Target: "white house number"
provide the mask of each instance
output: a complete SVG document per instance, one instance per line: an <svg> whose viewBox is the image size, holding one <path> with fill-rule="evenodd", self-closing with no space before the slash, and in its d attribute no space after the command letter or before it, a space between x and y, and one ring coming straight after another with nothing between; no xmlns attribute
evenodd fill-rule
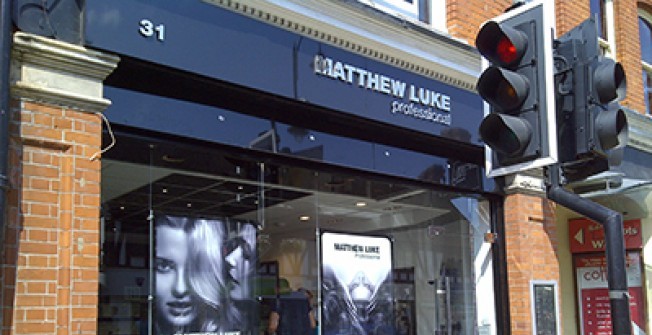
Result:
<svg viewBox="0 0 652 335"><path fill-rule="evenodd" d="M139 23L139 31L141 35L147 38L153 37L162 42L165 38L165 24L154 24L151 20L147 19L142 19Z"/></svg>

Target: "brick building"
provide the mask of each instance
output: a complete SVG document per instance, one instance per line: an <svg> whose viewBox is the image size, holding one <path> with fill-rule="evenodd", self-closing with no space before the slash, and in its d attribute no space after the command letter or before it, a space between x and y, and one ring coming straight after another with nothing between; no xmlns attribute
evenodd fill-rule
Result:
<svg viewBox="0 0 652 335"><path fill-rule="evenodd" d="M0 160L7 182L2 204L2 334L77 334L256 333L265 328L270 307L283 296L281 287L306 288L316 293L312 302L322 334L375 334L386 328L402 334L531 334L535 331L581 335L604 326L587 314L604 316L605 304L588 305L587 297L603 301L605 278L582 279L604 269L601 250L584 246L601 242L599 232L587 237L579 233L599 230L574 213L546 199L539 170L494 180L485 176L483 147L476 130L483 116L481 99L474 90L482 62L472 43L482 22L502 13L512 1L361 0L331 1L236 1L151 2L135 0L105 1L62 1L45 8L25 0L2 0L5 45L2 83L6 140L0 137ZM651 134L648 73L652 71L646 42L652 35L652 1L587 0L554 2L558 37L592 15L599 17L602 52L624 65L628 83L625 105L631 133L622 166L586 184L586 197L624 214L629 234L641 239L626 246L636 334L650 332L650 226ZM187 234L181 242L164 244L166 227L183 224ZM188 257L178 260L165 252L187 243Z"/></svg>

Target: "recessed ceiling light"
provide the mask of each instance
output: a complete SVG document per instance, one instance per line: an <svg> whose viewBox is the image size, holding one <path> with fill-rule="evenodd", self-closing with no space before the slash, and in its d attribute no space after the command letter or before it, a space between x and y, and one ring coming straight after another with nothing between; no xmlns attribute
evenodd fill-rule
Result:
<svg viewBox="0 0 652 335"><path fill-rule="evenodd" d="M162 191L162 193L167 193L168 191L168 189L167 188L163 188Z"/></svg>
<svg viewBox="0 0 652 335"><path fill-rule="evenodd" d="M187 207L189 208L192 207L192 203L187 203Z"/></svg>
<svg viewBox="0 0 652 335"><path fill-rule="evenodd" d="M300 216L299 219L301 221L306 221L310 220L310 216L304 215L305 216Z"/></svg>
<svg viewBox="0 0 652 335"><path fill-rule="evenodd" d="M363 201L359 201L355 203L355 206L358 207L363 207L367 206L367 203Z"/></svg>

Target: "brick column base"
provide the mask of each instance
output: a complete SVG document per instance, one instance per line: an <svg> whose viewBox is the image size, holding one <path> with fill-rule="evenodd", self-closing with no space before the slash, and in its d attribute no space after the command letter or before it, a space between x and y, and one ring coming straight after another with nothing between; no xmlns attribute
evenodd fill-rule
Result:
<svg viewBox="0 0 652 335"><path fill-rule="evenodd" d="M554 203L541 196L518 193L508 195L505 201L505 237L507 261L508 281L511 322L511 330L513 335L533 335L532 303L530 287L533 280L555 281L559 284L560 276L559 263L556 252L558 248L557 230L554 214ZM558 302L561 297L557 291Z"/></svg>

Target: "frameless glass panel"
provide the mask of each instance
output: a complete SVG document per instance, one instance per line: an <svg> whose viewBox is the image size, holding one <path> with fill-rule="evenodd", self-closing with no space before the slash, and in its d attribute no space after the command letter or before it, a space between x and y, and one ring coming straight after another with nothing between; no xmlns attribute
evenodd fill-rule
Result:
<svg viewBox="0 0 652 335"><path fill-rule="evenodd" d="M100 334L164 334L238 331L244 334L255 334L258 330L258 304L254 297L257 258L256 241L259 221L250 215L266 204L275 204L296 194L273 194L260 182L264 176L274 181L277 172L253 161L230 155L216 154L188 146L156 144L141 140L121 138L112 154L126 160L111 160L109 153L102 163L102 258L98 329Z"/></svg>
<svg viewBox="0 0 652 335"><path fill-rule="evenodd" d="M280 281L286 293L302 288L317 294L317 301L312 300L313 310L317 316L322 334L380 334L386 331L402 334L474 334L476 326L488 332L495 331L493 304L490 244L484 242L484 234L490 231L487 201L454 193L434 191L403 184L364 178L360 176L310 171L294 167L285 170L287 180L302 180L311 185L305 197L284 204L279 208L266 209L265 227L261 233L272 243L261 257L263 263L278 264ZM476 285L486 290L477 296Z"/></svg>
<svg viewBox="0 0 652 335"><path fill-rule="evenodd" d="M322 165L317 169L294 162L265 159L250 151L192 145L133 136L121 136L113 149L104 155L102 165L102 201L103 223L99 334L165 334L194 332L256 334L266 331L278 312L279 328L296 333L303 327L312 328L311 316L322 334L474 334L476 329L495 330L493 307L493 287L490 245L482 239L489 230L488 202L477 196L431 189L350 170L338 170Z"/></svg>

